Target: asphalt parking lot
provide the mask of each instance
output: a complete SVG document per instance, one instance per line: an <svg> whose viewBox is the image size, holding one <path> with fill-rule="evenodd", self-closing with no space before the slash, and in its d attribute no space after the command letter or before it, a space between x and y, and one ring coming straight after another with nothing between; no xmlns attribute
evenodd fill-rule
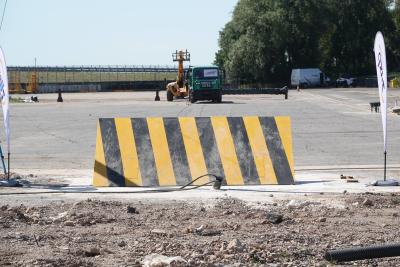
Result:
<svg viewBox="0 0 400 267"><path fill-rule="evenodd" d="M40 103L16 103L11 105L12 150L12 165L14 169L92 169L96 131L97 118L122 117L138 117L161 116L167 117L184 116L244 116L248 115L269 116L291 116L296 169L313 168L330 168L340 166L362 166L381 165L383 160L382 143L382 131L380 114L370 111L369 102L378 101L377 88L349 88L347 89L321 89L297 91L290 91L288 101L283 96L265 95L250 95L224 96L222 105L203 102L191 104L184 100L179 100L172 103L166 102L163 93L161 102L155 102L153 93L144 92L114 93L93 93L63 94L64 103L57 103L55 94L39 95ZM400 149L400 118L389 111L388 122L388 165L395 165L399 163ZM390 90L388 100L389 106L393 106L395 99L400 98L400 91ZM1 131L2 141L5 135Z"/></svg>

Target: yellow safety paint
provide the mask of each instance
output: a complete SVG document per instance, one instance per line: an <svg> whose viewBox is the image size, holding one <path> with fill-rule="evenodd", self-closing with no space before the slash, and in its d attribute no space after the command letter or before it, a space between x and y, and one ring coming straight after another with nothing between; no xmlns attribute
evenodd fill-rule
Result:
<svg viewBox="0 0 400 267"><path fill-rule="evenodd" d="M158 177L159 182L160 186L176 185L176 181L174 173L171 159L166 135L163 120L162 118L147 118L147 122L155 160Z"/></svg>
<svg viewBox="0 0 400 267"><path fill-rule="evenodd" d="M142 178L140 172L140 168L139 163L134 136L131 120L130 118L116 118L115 123L118 140L123 168L126 186L142 186Z"/></svg>
<svg viewBox="0 0 400 267"><path fill-rule="evenodd" d="M230 131L229 118L225 117L210 117L211 125L205 124L213 129L197 128L198 122L195 117L173 118L179 125L175 131L168 132L167 136L163 117L141 119L141 125L145 120L145 124L140 127L147 127L140 138L145 138L145 152L142 146L138 147L134 126L135 118L101 119L97 126L97 133L95 159L93 179L93 185L97 187L107 187L115 184L110 182L108 174L115 175L107 169L107 162L122 172L123 178L119 177L118 186L142 186L146 184L157 186L167 186L176 185L187 179L186 175L190 175L192 179L208 173L208 168L214 168L212 164L208 167L208 160L215 157L223 170L227 185L244 185L249 177L242 176L239 158L236 151L247 154L254 159L254 164L250 163L251 173L258 175L260 184L288 184L288 174L294 173L293 153L290 117L274 117L277 132L265 137L261 122L261 117L250 116L243 117L244 129L239 129L242 133L246 132L249 142L244 150L242 144L234 143L234 137ZM170 151L173 140L182 140L184 149L180 143L179 151L187 160L184 166L176 165L170 154L177 151ZM202 144L202 135L207 133L207 138L214 138L208 134L214 135L216 148L211 150L205 155L206 151ZM271 157L278 153L280 157L285 152L286 159L280 167L285 168L275 173L274 168L276 162L273 163ZM268 147L267 138L277 138L279 133L279 140L271 140L272 144L282 143L282 148ZM152 177L144 177L140 167L145 165L149 166ZM184 177L178 170L176 176L174 168L178 166L186 169ZM194 184L203 184L209 181L211 177L205 177ZM151 160L151 164L138 161L147 159ZM115 127L115 131L110 132L106 127ZM104 149L111 146L112 150L107 150L106 156ZM139 153L146 153L145 158ZM121 155L115 155L118 150ZM118 142L119 150L115 147ZM280 151L272 151L273 148ZM286 177L278 177L283 174Z"/></svg>
<svg viewBox="0 0 400 267"><path fill-rule="evenodd" d="M278 184L277 178L274 170L265 139L261 126L260 122L258 117L243 117L243 119L246 129L255 163L260 180L260 184Z"/></svg>
<svg viewBox="0 0 400 267"><path fill-rule="evenodd" d="M198 130L196 125L195 118L192 117L188 118L184 118L180 117L179 120L181 130L185 148L189 166L190 172L193 180L194 179L202 175L207 174L207 168L205 162L204 156L200 141ZM209 181L209 177L208 176L201 178L193 183L196 185L200 185L205 183Z"/></svg>
<svg viewBox="0 0 400 267"><path fill-rule="evenodd" d="M294 175L294 167L293 150L292 143L291 124L290 117L275 117L275 119L277 126L282 142L288 161L293 177Z"/></svg>
<svg viewBox="0 0 400 267"><path fill-rule="evenodd" d="M98 121L97 126L97 135L96 144L95 161L93 179L93 186L96 187L108 187L109 185L109 181L107 175L107 171L104 152L102 138L100 127L100 123Z"/></svg>
<svg viewBox="0 0 400 267"><path fill-rule="evenodd" d="M213 128L216 140L217 145L219 152L225 175L226 182L230 185L243 185L244 183L240 168L236 154L235 148L227 119L226 117L211 117L211 121Z"/></svg>

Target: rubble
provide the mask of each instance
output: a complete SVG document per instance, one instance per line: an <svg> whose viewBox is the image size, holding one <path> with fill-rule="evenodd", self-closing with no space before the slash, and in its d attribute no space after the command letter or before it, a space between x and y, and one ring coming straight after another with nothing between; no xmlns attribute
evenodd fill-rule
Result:
<svg viewBox="0 0 400 267"><path fill-rule="evenodd" d="M320 202L305 200L290 200L287 204L286 206L289 208L294 208L292 209L299 208L303 208L309 206L314 206L321 205L321 203Z"/></svg>
<svg viewBox="0 0 400 267"><path fill-rule="evenodd" d="M84 250L84 255L87 257L93 257L97 256L101 254L100 249L97 247L92 247L86 250Z"/></svg>
<svg viewBox="0 0 400 267"><path fill-rule="evenodd" d="M266 214L266 218L268 222L274 224L278 224L282 222L283 222L283 215L275 213L267 212Z"/></svg>
<svg viewBox="0 0 400 267"><path fill-rule="evenodd" d="M182 266L186 266L186 262L183 258L179 256L173 257L168 257L163 255L157 254L152 254L145 256L142 263L144 267L157 267L176 266L174 267Z"/></svg>
<svg viewBox="0 0 400 267"><path fill-rule="evenodd" d="M244 246L238 239L234 239L230 241L227 246L227 250L229 251L238 252L242 252L244 250Z"/></svg>
<svg viewBox="0 0 400 267"><path fill-rule="evenodd" d="M127 213L134 214L139 214L138 210L134 207L130 206L128 206L127 209Z"/></svg>
<svg viewBox="0 0 400 267"><path fill-rule="evenodd" d="M66 221L65 223L64 221L64 226L75 226L75 223L72 221Z"/></svg>
<svg viewBox="0 0 400 267"><path fill-rule="evenodd" d="M368 198L365 198L362 203L363 206L373 206L373 202Z"/></svg>
<svg viewBox="0 0 400 267"><path fill-rule="evenodd" d="M330 266L322 257L328 249L364 244L369 245L400 241L400 232L397 232L400 200L400 195L356 194L323 195L315 199L310 195L305 198L299 197L294 201L274 200L274 204L268 201L250 205L237 199L224 197L199 206L196 202L171 201L167 202L137 201L126 203L115 201L101 201L93 199L72 203L54 203L46 206L0 205L0 250L2 254L0 265L36 266L139 266L147 262L148 266ZM400 258L385 259L357 262L357 266L372 266L378 264L384 266L400 266ZM134 215L127 212L128 205L142 212ZM377 209L366 208L363 203L367 198ZM227 210L232 211L229 216L222 214ZM199 211L202 206L207 207L206 211ZM359 203L357 207L351 204Z"/></svg>

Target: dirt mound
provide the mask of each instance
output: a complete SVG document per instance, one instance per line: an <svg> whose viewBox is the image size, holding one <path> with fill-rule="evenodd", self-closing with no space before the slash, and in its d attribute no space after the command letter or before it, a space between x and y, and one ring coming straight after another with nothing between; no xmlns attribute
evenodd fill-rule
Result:
<svg viewBox="0 0 400 267"><path fill-rule="evenodd" d="M0 265L44 266L140 266L144 260L151 265L149 259L174 262L180 266L219 266L229 264L237 266L256 266L264 264L276 264L276 266L326 266L323 256L326 250L338 248L400 241L400 235L398 231L400 196L396 194L378 195L373 194L347 195L336 196L343 198L345 205L341 207L332 207L321 202L302 200L284 201L267 204L261 204L254 208L239 200L231 198L223 198L207 203L191 203L174 201L166 202L144 202L138 201L127 203L115 201L102 201L90 199L74 203L55 204L41 207L17 206L0 206ZM373 260L358 262L358 266L370 266L378 263L395 266L400 264L400 259Z"/></svg>

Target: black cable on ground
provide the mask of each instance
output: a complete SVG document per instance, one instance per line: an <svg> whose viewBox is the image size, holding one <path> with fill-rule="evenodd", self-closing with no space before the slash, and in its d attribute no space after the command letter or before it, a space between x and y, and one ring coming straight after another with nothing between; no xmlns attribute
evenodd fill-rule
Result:
<svg viewBox="0 0 400 267"><path fill-rule="evenodd" d="M391 244L387 245L378 245L367 247L352 248L346 249L328 251L325 255L325 259L332 262L343 262L360 260L380 258L389 257L393 257L400 256L400 244Z"/></svg>
<svg viewBox="0 0 400 267"><path fill-rule="evenodd" d="M218 190L223 180L223 178L219 176L212 174L205 174L196 178L192 181L185 185L178 188L169 188L153 189L137 191L74 191L66 190L46 191L24 192L16 192L0 193L0 196L15 195L26 195L30 194L34 195L39 194L116 194L149 193L162 193L182 191L187 191L196 189L205 186L213 184L218 184L217 189L215 185L214 188ZM215 181L210 181L200 185L196 185L188 188L188 187L198 180L207 176L211 176L215 178Z"/></svg>
<svg viewBox="0 0 400 267"><path fill-rule="evenodd" d="M206 174L202 175L196 178L187 184L179 188L182 189L186 188L186 187L191 185L198 180L204 177L209 176L213 176L215 179L216 180L208 183L207 184L213 183L218 181L221 182L222 182L223 178L213 174ZM196 189L198 187L197 185Z"/></svg>

